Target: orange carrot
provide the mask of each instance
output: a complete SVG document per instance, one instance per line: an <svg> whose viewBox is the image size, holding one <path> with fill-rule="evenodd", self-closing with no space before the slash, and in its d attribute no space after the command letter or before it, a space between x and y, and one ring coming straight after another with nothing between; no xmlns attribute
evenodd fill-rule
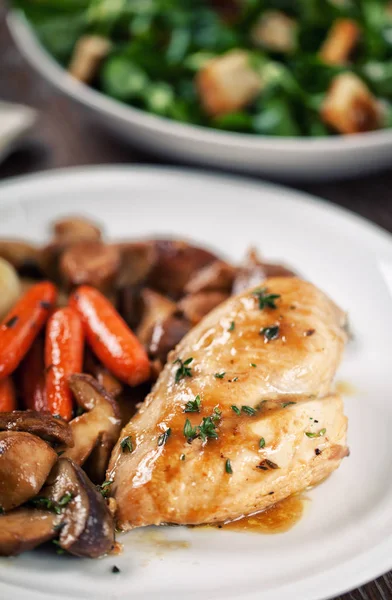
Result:
<svg viewBox="0 0 392 600"><path fill-rule="evenodd" d="M68 379L71 374L82 372L83 363L83 353L84 339L82 322L77 312L70 307L66 307L56 310L49 320L46 331L45 347L46 391L48 407L52 414L58 414L67 421L71 419L73 404L71 391L68 384Z"/></svg>
<svg viewBox="0 0 392 600"><path fill-rule="evenodd" d="M88 343L101 362L119 379L130 385L135 386L147 380L150 374L150 365L145 349L109 301L97 290L88 286L80 286L70 298L70 305L78 311L82 319Z"/></svg>
<svg viewBox="0 0 392 600"><path fill-rule="evenodd" d="M6 412L16 410L17 406L16 403L16 399L15 388L11 377L6 377L0 381L0 412Z"/></svg>
<svg viewBox="0 0 392 600"><path fill-rule="evenodd" d="M33 286L24 294L5 318L0 326L0 377L1 379L12 373L17 367L27 353L34 340L50 315L50 311L56 300L57 296L57 291L55 286L46 280Z"/></svg>
<svg viewBox="0 0 392 600"><path fill-rule="evenodd" d="M45 376L44 353L44 343L43 339L40 335L35 341L22 363L19 371L20 375L22 396L25 408L38 411L43 411L48 410L47 397L46 399Z"/></svg>

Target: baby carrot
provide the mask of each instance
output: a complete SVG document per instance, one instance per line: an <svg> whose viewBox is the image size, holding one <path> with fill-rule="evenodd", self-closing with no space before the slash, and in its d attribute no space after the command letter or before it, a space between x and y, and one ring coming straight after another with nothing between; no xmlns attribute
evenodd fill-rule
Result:
<svg viewBox="0 0 392 600"><path fill-rule="evenodd" d="M29 350L34 340L50 315L50 311L56 300L57 296L57 291L55 286L51 283L47 281L38 283L30 288L19 300L1 323L0 328L0 378L4 378L15 370Z"/></svg>
<svg viewBox="0 0 392 600"><path fill-rule="evenodd" d="M148 379L150 374L150 366L148 358L143 346L112 305L98 290L88 286L80 286L70 298L70 305L79 312L83 322L88 343L101 362L120 380L132 386L136 386Z"/></svg>
<svg viewBox="0 0 392 600"><path fill-rule="evenodd" d="M16 397L14 385L10 376L0 380L0 412L7 412L11 411L16 410Z"/></svg>
<svg viewBox="0 0 392 600"><path fill-rule="evenodd" d="M46 395L45 380L44 349L44 343L43 339L40 335L35 341L32 346L21 365L19 370L21 383L21 391L25 408L37 411L43 411L48 410Z"/></svg>
<svg viewBox="0 0 392 600"><path fill-rule="evenodd" d="M71 419L73 403L71 391L68 384L68 377L72 374L81 372L83 365L83 353L84 339L82 322L77 312L70 307L66 307L56 310L49 320L46 328L45 351L46 383L46 391L48 408L52 414L58 414L67 421Z"/></svg>

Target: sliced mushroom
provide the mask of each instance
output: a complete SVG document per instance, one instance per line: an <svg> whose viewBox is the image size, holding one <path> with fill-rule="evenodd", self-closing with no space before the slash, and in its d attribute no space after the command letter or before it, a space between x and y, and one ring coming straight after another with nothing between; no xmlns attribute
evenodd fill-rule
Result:
<svg viewBox="0 0 392 600"><path fill-rule="evenodd" d="M72 430L68 424L60 418L53 417L50 412L38 412L31 410L22 411L0 412L0 431L27 432L51 443L60 444L65 446L72 447L74 443L73 439Z"/></svg>
<svg viewBox="0 0 392 600"><path fill-rule="evenodd" d="M171 316L164 321L160 322L155 325L152 333L151 340L148 350L149 354L152 358L158 358L165 364L169 352L176 346L191 328L191 323L183 317Z"/></svg>
<svg viewBox="0 0 392 600"><path fill-rule="evenodd" d="M41 266L41 254L39 248L23 241L15 240L2 240L0 243L0 257L4 259L12 265L17 270L20 275L33 278L34 279L41 278L43 274Z"/></svg>
<svg viewBox="0 0 392 600"><path fill-rule="evenodd" d="M63 525L60 530L59 543L62 548L77 556L96 558L107 553L112 549L114 542L114 523L104 498L88 478L81 468L76 465L71 459L61 457L53 469L48 479L47 485L42 491L41 495L47 498L57 505L63 505L62 516ZM64 504L64 499L68 499L68 503Z"/></svg>
<svg viewBox="0 0 392 600"><path fill-rule="evenodd" d="M44 484L50 471L58 458L56 452L45 442L38 437L25 432L2 431L0 435L0 505L4 511L8 511L19 506L36 495Z"/></svg>
<svg viewBox="0 0 392 600"><path fill-rule="evenodd" d="M120 252L121 260L121 266L118 273L117 280L117 286L121 288L130 286L134 286L143 282L147 277L157 258L157 252L153 242L139 242L129 243L126 242L115 244L115 248Z"/></svg>
<svg viewBox="0 0 392 600"><path fill-rule="evenodd" d="M167 318L174 314L177 310L177 306L175 302L148 288L142 290L141 296L144 306L142 320L137 330L137 335L139 339L143 344L147 345L151 339L151 335L155 324L162 322Z"/></svg>
<svg viewBox="0 0 392 600"><path fill-rule="evenodd" d="M66 286L69 287L86 284L97 288L104 292L110 289L116 278L120 263L120 255L118 249L114 246L110 246L98 241L81 241L73 244L64 251L60 259L59 267L61 277Z"/></svg>
<svg viewBox="0 0 392 600"><path fill-rule="evenodd" d="M131 329L134 330L139 326L142 316L143 310L143 302L141 296L142 287L139 285L130 285L119 290L119 312Z"/></svg>
<svg viewBox="0 0 392 600"><path fill-rule="evenodd" d="M230 293L236 272L236 269L231 265L223 261L218 260L201 269L194 274L185 287L184 291L188 294L194 294L199 292L216 291L220 291Z"/></svg>
<svg viewBox="0 0 392 600"><path fill-rule="evenodd" d="M250 248L246 256L243 264L237 269L237 273L233 285L232 293L236 295L261 283L265 279L269 277L291 277L297 275L291 270L282 265L263 262L260 258L255 248Z"/></svg>
<svg viewBox="0 0 392 600"><path fill-rule="evenodd" d="M105 476L113 446L113 442L110 436L109 436L104 432L99 435L97 442L90 455L87 459L84 465L84 469L91 481L96 484L100 484L105 480Z"/></svg>
<svg viewBox="0 0 392 600"><path fill-rule="evenodd" d="M33 508L21 508L0 516L0 556L10 556L17 555L23 552L31 550L58 535L57 527L61 521L61 516L54 513Z"/></svg>
<svg viewBox="0 0 392 600"><path fill-rule="evenodd" d="M220 304L229 297L228 293L217 291L212 291L210 292L202 292L185 296L178 304L178 308L191 323L195 325L207 314L214 308Z"/></svg>
<svg viewBox="0 0 392 600"><path fill-rule="evenodd" d="M52 227L55 238L64 242L76 242L88 240L93 241L98 241L101 239L102 235L101 229L94 223L86 219L78 217L68 217L70 218L61 219L54 222Z"/></svg>
<svg viewBox="0 0 392 600"><path fill-rule="evenodd" d="M123 384L98 361L91 351L87 350L85 353L84 366L84 370L95 378L101 386L103 386L110 395L115 398L120 395L123 390Z"/></svg>
<svg viewBox="0 0 392 600"><path fill-rule="evenodd" d="M0 258L0 287L1 291L0 298L0 320L2 320L8 313L20 296L21 288L19 277L14 267L7 260Z"/></svg>
<svg viewBox="0 0 392 600"><path fill-rule="evenodd" d="M88 411L70 421L69 425L72 430L74 439L74 446L65 450L63 456L71 459L80 465L84 463L97 443L99 436L104 433L113 447L118 438L121 428L121 424L119 412L116 402L111 395L107 393L105 389L91 376L82 374L75 374L70 376L69 380L69 384L79 406Z"/></svg>
<svg viewBox="0 0 392 600"><path fill-rule="evenodd" d="M157 260L151 271L147 280L147 284L154 289L175 299L177 299L183 295L184 289L194 272L199 270L217 259L216 255L204 249L189 244L183 241L164 240L156 241L155 246L157 253Z"/></svg>

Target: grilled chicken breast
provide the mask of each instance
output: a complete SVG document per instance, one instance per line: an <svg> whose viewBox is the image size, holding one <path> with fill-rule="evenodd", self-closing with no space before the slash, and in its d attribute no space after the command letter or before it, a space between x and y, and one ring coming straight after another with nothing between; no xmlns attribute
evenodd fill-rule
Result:
<svg viewBox="0 0 392 600"><path fill-rule="evenodd" d="M230 299L215 309L186 336L172 353L154 388L136 415L124 429L113 452L107 476L112 482L112 494L116 500L118 526L125 530L135 527L161 523L197 524L228 521L262 510L278 501L323 479L336 468L346 453L346 420L341 399L329 391L346 341L344 313L324 294L310 283L294 278L272 278L265 281L262 289L251 290ZM128 436L132 444L132 452L129 444L122 443Z"/></svg>

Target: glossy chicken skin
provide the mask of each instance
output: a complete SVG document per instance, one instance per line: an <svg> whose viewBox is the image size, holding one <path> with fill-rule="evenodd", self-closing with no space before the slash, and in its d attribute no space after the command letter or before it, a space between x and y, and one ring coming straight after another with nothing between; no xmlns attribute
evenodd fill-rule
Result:
<svg viewBox="0 0 392 600"><path fill-rule="evenodd" d="M344 313L313 285L295 278L274 278L264 281L265 293L278 295L273 304L277 306L260 308L257 290L251 290L230 299L213 311L182 340L170 357L153 390L137 414L124 429L112 456L107 478L113 480L112 493L116 500L118 526L123 529L160 523L197 524L231 520L263 509L283 498L323 479L336 468L346 453L346 425L341 398L328 392L346 341ZM214 416L214 429L217 439L186 439L183 426L188 417L193 427L201 424L203 417ZM200 397L200 412L184 412L186 403ZM179 374L178 360L194 359L186 366L191 372ZM131 435L133 451L121 448L121 441ZM278 335L270 339L263 329L279 326ZM162 436L170 427L170 435Z"/></svg>

